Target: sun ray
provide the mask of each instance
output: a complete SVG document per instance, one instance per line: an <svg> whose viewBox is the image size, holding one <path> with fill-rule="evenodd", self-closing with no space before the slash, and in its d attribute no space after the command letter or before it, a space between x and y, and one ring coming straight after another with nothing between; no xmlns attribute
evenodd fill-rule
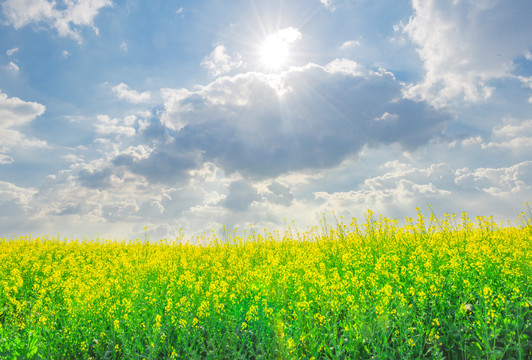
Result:
<svg viewBox="0 0 532 360"><path fill-rule="evenodd" d="M259 47L258 55L264 67L269 70L278 70L284 67L290 61L290 48L291 44L298 40L300 40L302 36L298 29L291 27L279 30L267 36Z"/></svg>

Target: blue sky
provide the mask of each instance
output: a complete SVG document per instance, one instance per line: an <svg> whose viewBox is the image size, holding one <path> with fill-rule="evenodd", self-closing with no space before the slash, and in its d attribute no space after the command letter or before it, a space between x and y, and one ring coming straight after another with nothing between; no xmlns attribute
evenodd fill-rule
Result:
<svg viewBox="0 0 532 360"><path fill-rule="evenodd" d="M151 238L177 237L181 230L189 237L223 227L283 229L293 221L300 231L318 222L323 213L362 218L367 208L399 220L430 203L436 214L468 212L472 215L493 215L499 220L514 219L532 197L532 4L529 0L503 1L429 1L363 0L223 1L3 0L0 11L0 235L43 234L83 237L105 236L132 239L143 235L147 224Z"/></svg>

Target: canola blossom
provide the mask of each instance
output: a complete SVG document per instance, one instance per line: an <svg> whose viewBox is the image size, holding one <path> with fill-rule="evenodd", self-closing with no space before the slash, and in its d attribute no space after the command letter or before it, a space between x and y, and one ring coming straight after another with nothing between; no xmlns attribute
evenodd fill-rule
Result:
<svg viewBox="0 0 532 360"><path fill-rule="evenodd" d="M439 219L432 215L427 220L418 209L417 219L407 218L406 226L367 211L364 223L328 225L325 221L304 233L255 232L251 227L244 236L231 236L222 240L213 235L206 244L196 245L181 240L152 243L143 241L71 240L48 237L0 238L0 359L369 359L373 358L406 359L530 358L532 354L532 290L530 284L532 272L532 222L523 212L515 223L498 224L491 218L478 217L474 222L464 213L460 219L451 214Z"/></svg>

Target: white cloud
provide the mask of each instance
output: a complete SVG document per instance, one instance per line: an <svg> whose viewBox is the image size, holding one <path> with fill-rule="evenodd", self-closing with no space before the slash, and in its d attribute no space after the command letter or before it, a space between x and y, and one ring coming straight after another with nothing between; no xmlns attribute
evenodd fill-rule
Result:
<svg viewBox="0 0 532 360"><path fill-rule="evenodd" d="M130 116L126 116L124 119L112 118L106 115L98 115L97 118L98 122L95 126L96 132L103 135L110 135L114 134L128 136L133 136L137 133L133 126L136 121L136 117L134 115Z"/></svg>
<svg viewBox="0 0 532 360"><path fill-rule="evenodd" d="M385 164L380 168L381 175L369 177L352 191L314 191L314 197L321 206L313 208L319 213L332 210L346 217L359 217L367 209L373 209L376 213L395 218L403 219L405 214L411 214L416 207L430 204L437 214L450 213L460 214L463 210L473 215L491 215L498 216L500 220L505 220L509 214L517 214L519 207L532 196L532 161L521 162L513 165L496 168L456 168L446 163L435 163L427 167L417 166L409 162L392 161ZM356 171L358 165L351 170Z"/></svg>
<svg viewBox="0 0 532 360"><path fill-rule="evenodd" d="M44 148L49 147L45 141L30 137L27 136L18 130L8 129L0 127L0 137L2 140L2 144L11 152L22 149L31 148Z"/></svg>
<svg viewBox="0 0 532 360"><path fill-rule="evenodd" d="M6 53L8 57L11 57L20 50L19 49L18 47L14 47L16 48L8 49L6 52Z"/></svg>
<svg viewBox="0 0 532 360"><path fill-rule="evenodd" d="M233 57L227 54L227 50L224 45L217 45L208 57L207 57L202 61L201 65L208 70L211 75L215 76L219 76L228 73L236 68L242 67L244 63L240 55L236 55Z"/></svg>
<svg viewBox="0 0 532 360"><path fill-rule="evenodd" d="M354 61L347 59L336 59L331 62L325 66L325 70L329 73L334 74L339 73L356 77L365 77L376 74L374 72L370 71L360 64Z"/></svg>
<svg viewBox="0 0 532 360"><path fill-rule="evenodd" d="M524 87L527 87L531 89L532 91L532 77L530 77L518 76L517 78L522 82ZM529 103L532 103L532 95L528 100Z"/></svg>
<svg viewBox="0 0 532 360"><path fill-rule="evenodd" d="M514 138L520 136L532 136L532 120L526 120L516 124L509 124L497 127L493 129L493 134L498 137Z"/></svg>
<svg viewBox="0 0 532 360"><path fill-rule="evenodd" d="M457 171L456 184L468 188L474 188L480 191L493 195L501 196L518 193L524 191L530 190L532 182L532 161L525 161L508 167L496 168L479 168L474 170L464 169ZM523 202L528 200L523 198Z"/></svg>
<svg viewBox="0 0 532 360"><path fill-rule="evenodd" d="M442 106L454 99L462 99L466 101L481 101L490 97L493 91L488 82L492 79L509 77L514 67L514 59L525 54L532 45L532 23L527 15L532 11L531 3L526 0L508 2L500 0L486 1L465 0L461 1L428 1L414 0L412 4L415 12L408 23L403 29L417 47L419 55L424 63L426 74L424 80L408 89L408 95L430 100L435 104Z"/></svg>
<svg viewBox="0 0 532 360"><path fill-rule="evenodd" d="M121 83L111 88L113 89L111 90L116 94L119 99L135 104L143 103L144 102L148 102L151 98L151 92L147 91L140 93L134 90L131 90L128 85L124 83Z"/></svg>
<svg viewBox="0 0 532 360"><path fill-rule="evenodd" d="M361 42L358 40L347 40L349 41L345 41L340 47L341 50L344 50L356 47L361 45Z"/></svg>
<svg viewBox="0 0 532 360"><path fill-rule="evenodd" d="M14 159L9 156L5 154L0 153L0 165L3 164L9 164L14 162Z"/></svg>
<svg viewBox="0 0 532 360"><path fill-rule="evenodd" d="M28 102L16 97L9 97L0 91L0 137L2 140L2 152L9 152L13 150L34 147L40 147L42 148L47 146L46 142L33 138L28 137L18 130L14 128L27 124L37 117L43 114L46 108L44 105L34 102ZM12 158L4 154L4 161L12 161Z"/></svg>
<svg viewBox="0 0 532 360"><path fill-rule="evenodd" d="M37 193L37 189L19 187L12 183L0 180L0 223L4 223L3 226L9 220L10 216L23 216L35 211L34 204L34 198Z"/></svg>
<svg viewBox="0 0 532 360"><path fill-rule="evenodd" d="M491 141L485 142L480 142L480 147L485 150L490 149L508 150L515 154L529 154L532 149L532 120L527 120L519 122L512 119L504 119L508 124L496 127L492 131Z"/></svg>
<svg viewBox="0 0 532 360"><path fill-rule="evenodd" d="M302 35L300 31L297 29L293 27L289 26L289 27L282 29L279 30L273 34L269 35L270 37L274 37L280 41L286 43L290 44L298 40L302 40Z"/></svg>
<svg viewBox="0 0 532 360"><path fill-rule="evenodd" d="M19 72L19 68L17 64L12 61L11 61L7 67L9 71L10 71L16 74Z"/></svg>
<svg viewBox="0 0 532 360"><path fill-rule="evenodd" d="M93 21L101 8L113 5L112 0L88 0L66 1L63 8L58 8L55 1L39 0L6 0L2 5L3 13L7 17L8 23L18 29L31 23L39 23L43 22L48 24L58 32L60 36L70 37L80 42L82 41L81 32L81 28L85 26L89 26L98 34L98 30L94 25Z"/></svg>
<svg viewBox="0 0 532 360"><path fill-rule="evenodd" d="M323 4L325 8L332 10L334 10L333 1L334 0L320 0L320 3Z"/></svg>
<svg viewBox="0 0 532 360"><path fill-rule="evenodd" d="M42 115L45 111L46 107L44 105L34 102L28 102L16 97L9 98L8 96L0 91L0 119L3 119L0 123L0 129L5 129L25 124L31 121L38 116Z"/></svg>

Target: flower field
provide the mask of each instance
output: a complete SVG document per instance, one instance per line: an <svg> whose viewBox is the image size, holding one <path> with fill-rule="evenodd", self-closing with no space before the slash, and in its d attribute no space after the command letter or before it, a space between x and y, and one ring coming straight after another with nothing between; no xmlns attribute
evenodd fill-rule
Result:
<svg viewBox="0 0 532 360"><path fill-rule="evenodd" d="M152 243L146 241L70 240L51 237L0 238L0 359L275 359L523 359L532 357L532 222L524 213L514 223L498 224L491 218L469 219L467 215L424 218L419 210L415 219L407 218L406 226L368 211L364 221L329 225L325 221L304 233L255 232L251 226L243 237L231 236L220 240L213 235L199 246L181 240Z"/></svg>

